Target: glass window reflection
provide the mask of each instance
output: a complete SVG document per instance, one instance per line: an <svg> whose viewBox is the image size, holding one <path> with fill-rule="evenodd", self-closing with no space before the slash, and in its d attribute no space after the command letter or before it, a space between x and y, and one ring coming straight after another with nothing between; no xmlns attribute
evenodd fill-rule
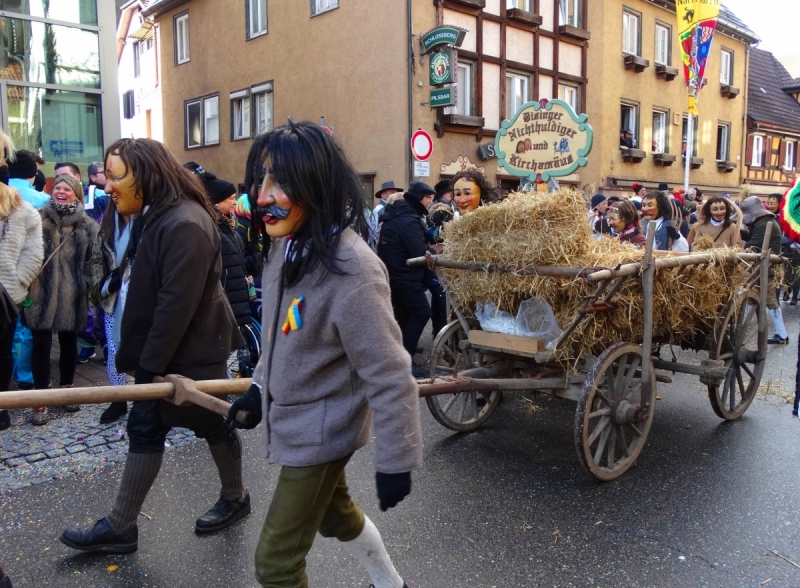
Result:
<svg viewBox="0 0 800 588"><path fill-rule="evenodd" d="M97 25L97 0L0 0L0 10L21 14L87 25Z"/></svg>
<svg viewBox="0 0 800 588"><path fill-rule="evenodd" d="M30 82L94 88L100 88L99 44L98 33L76 28L49 24L5 17L0 20L0 77Z"/></svg>

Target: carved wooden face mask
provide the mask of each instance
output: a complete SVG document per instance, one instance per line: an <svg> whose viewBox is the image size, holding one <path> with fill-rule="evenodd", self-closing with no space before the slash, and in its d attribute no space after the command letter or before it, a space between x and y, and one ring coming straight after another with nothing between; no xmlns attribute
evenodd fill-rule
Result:
<svg viewBox="0 0 800 588"><path fill-rule="evenodd" d="M459 211L463 214L473 211L480 205L481 197L481 190L479 185L473 181L466 178L461 178L455 183L453 192L454 200Z"/></svg>
<svg viewBox="0 0 800 588"><path fill-rule="evenodd" d="M127 167L118 155L112 153L108 157L105 166L107 179L105 190L116 204L117 210L122 215L138 214L143 209L143 197L138 190L132 169Z"/></svg>
<svg viewBox="0 0 800 588"><path fill-rule="evenodd" d="M273 174L267 174L258 195L256 214L261 215L267 234L274 239L296 234L308 221L309 214L307 210L294 203L275 182Z"/></svg>
<svg viewBox="0 0 800 588"><path fill-rule="evenodd" d="M647 198L647 197L642 200L641 205L641 209L642 217L646 220L651 221L655 221L660 215L657 199L653 198Z"/></svg>

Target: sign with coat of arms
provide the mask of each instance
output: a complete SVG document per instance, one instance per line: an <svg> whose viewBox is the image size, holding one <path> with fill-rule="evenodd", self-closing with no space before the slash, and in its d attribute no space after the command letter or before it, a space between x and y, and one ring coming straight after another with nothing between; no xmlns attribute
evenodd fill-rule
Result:
<svg viewBox="0 0 800 588"><path fill-rule="evenodd" d="M430 85L436 86L456 82L455 77L457 54L454 50L449 50L431 54L429 61L429 77Z"/></svg>

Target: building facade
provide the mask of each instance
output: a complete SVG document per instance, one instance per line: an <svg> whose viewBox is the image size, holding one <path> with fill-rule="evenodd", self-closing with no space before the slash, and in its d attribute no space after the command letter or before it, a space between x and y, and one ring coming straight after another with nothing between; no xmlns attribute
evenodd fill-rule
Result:
<svg viewBox="0 0 800 588"><path fill-rule="evenodd" d="M117 71L114 35L116 20L114 4L95 0L60 0L56 2L3 2L0 11L0 36L4 45L0 54L0 122L17 147L37 153L48 163L42 168L46 175L51 175L56 161L73 161L85 170L89 162L103 159L104 146L119 138L119 103L116 88Z"/></svg>
<svg viewBox="0 0 800 588"><path fill-rule="evenodd" d="M163 141L163 126L160 75L160 61L158 47L160 42L158 26L153 22L144 18L140 12L148 4L143 0L131 0L122 7L120 20L117 31L118 89L120 99L121 137L148 138Z"/></svg>
<svg viewBox="0 0 800 588"><path fill-rule="evenodd" d="M530 99L563 97L584 111L587 100L587 58L589 33L585 30L587 0L411 0L376 2L372 0L312 0L308 2L269 2L265 0L240 0L222 3L210 0L157 0L142 11L159 25L165 145L182 160L194 160L235 183L243 178L245 160L253 137L291 118L311 120L329 127L362 177L369 192L388 179L404 186L413 176L433 183L465 167L480 166L491 180L510 190L520 183L498 166L496 158L480 146L492 142L502 120ZM420 37L439 25L451 25L466 30L456 51L456 105L431 108L429 70L431 55L422 48ZM420 128L432 134L434 143L426 175L417 176L409 144L412 133ZM567 180L577 183L579 176Z"/></svg>
<svg viewBox="0 0 800 588"><path fill-rule="evenodd" d="M682 68L674 0L594 0L589 3L588 21L593 37L599 40L588 54L588 76L590 80L586 113L595 131L595 143L583 178L592 178L594 192L629 194L632 183L637 182L651 189L664 181L671 187L683 185L688 120L686 87ZM736 16L723 7L705 73L706 83L700 94L692 150L690 184L710 194L738 193L743 171L748 64L751 45L758 39ZM621 131L631 131L631 142L626 148L621 145Z"/></svg>
<svg viewBox="0 0 800 588"><path fill-rule="evenodd" d="M765 197L772 193L783 193L796 178L800 140L800 78L793 78L787 70L770 52L754 49L751 53L749 85L748 89L747 136L744 164L745 169L744 182L748 194Z"/></svg>

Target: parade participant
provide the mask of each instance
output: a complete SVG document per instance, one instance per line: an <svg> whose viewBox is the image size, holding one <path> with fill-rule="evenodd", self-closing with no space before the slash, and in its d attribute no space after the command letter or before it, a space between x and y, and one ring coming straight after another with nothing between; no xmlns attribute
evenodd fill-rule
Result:
<svg viewBox="0 0 800 588"><path fill-rule="evenodd" d="M779 221L787 238L792 242L800 242L800 178L796 178L782 199L779 217ZM800 349L799 347L796 368L795 386L796 385L792 414L794 417L798 417L798 411L800 408Z"/></svg>
<svg viewBox="0 0 800 588"><path fill-rule="evenodd" d="M122 311L122 305L117 302L118 293L119 269L130 239L132 223L131 215L123 215L118 212L113 197L102 219L92 257L93 297L104 311L104 326L107 343L107 356L106 367L108 382L112 385L126 385L126 374L116 371L116 351L120 342L120 330ZM116 421L127 413L127 401L112 402L101 415L99 423L104 424Z"/></svg>
<svg viewBox="0 0 800 588"><path fill-rule="evenodd" d="M247 275L253 276L256 287L260 287L261 273L261 244L258 237L252 229L250 201L248 194L243 194L238 197L233 213L236 223L235 230L244 244L244 250L245 264Z"/></svg>
<svg viewBox="0 0 800 588"><path fill-rule="evenodd" d="M589 219L592 230L596 235L610 234L611 230L605 215L608 209L607 197L602 194L595 194L591 199L591 210L589 214Z"/></svg>
<svg viewBox="0 0 800 588"><path fill-rule="evenodd" d="M767 226L772 223L772 230L769 245L771 253L775 255L780 255L782 234L781 228L774 215L764 208L760 199L756 196L751 196L742 201L740 208L742 213L743 223L748 227L748 239L745 245L745 249L761 253ZM775 335L767 340L769 344L789 344L789 338L784 323L781 310L779 305L777 291L773 283L774 275L770 267L770 285L767 296L767 307L776 331Z"/></svg>
<svg viewBox="0 0 800 588"><path fill-rule="evenodd" d="M617 234L617 238L622 242L628 242L640 248L646 246L646 239L639 229L639 217L637 209L631 202L622 200L616 203L611 209L609 225Z"/></svg>
<svg viewBox="0 0 800 588"><path fill-rule="evenodd" d="M402 199L387 206L383 216L382 227L378 249L378 255L385 265L388 272L391 291L391 302L396 320L402 332L403 345L411 358L415 355L419 339L431 315L431 309L424 291L425 268L408 266L405 260L417 257L424 257L428 249L425 230L421 223L427 214L427 207L431 201L434 190L422 182L412 182ZM413 365L412 369L416 377L424 377L422 370Z"/></svg>
<svg viewBox="0 0 800 588"><path fill-rule="evenodd" d="M642 199L647 195L647 191L646 187L638 183L633 183L632 188L634 195L630 200L635 200L641 202Z"/></svg>
<svg viewBox="0 0 800 588"><path fill-rule="evenodd" d="M659 250L669 250L681 252L689 252L689 246L687 241L671 223L672 208L667 195L663 192L657 192L653 194L648 194L642 201L641 207L642 221L640 225L643 234L647 237L647 229L650 221L656 221L656 232L654 240L654 249Z"/></svg>
<svg viewBox="0 0 800 588"><path fill-rule="evenodd" d="M739 228L733 220L734 209L729 200L718 196L708 200L700 210L700 217L697 223L691 227L687 240L690 247L697 238L703 235L707 235L712 238L715 248L734 247L741 244Z"/></svg>
<svg viewBox="0 0 800 588"><path fill-rule="evenodd" d="M52 199L41 210L45 261L30 288L31 303L23 310L26 326L32 330L33 348L31 363L35 389L46 389L50 387L52 333L57 333L60 347L59 369L61 387L72 388L77 361L77 336L86 326L88 307L88 294L91 283L91 257L98 230L97 224L85 214L82 202L82 188L80 182L67 175L56 177L52 191ZM31 424L44 425L49 419L47 407L39 407L32 413ZM71 412L79 411L80 405L67 405L64 410Z"/></svg>
<svg viewBox="0 0 800 588"><path fill-rule="evenodd" d="M114 196L120 215L140 214L132 226L130 241L123 263L108 289L118 292L117 303L122 305L121 336L116 361L118 371L134 373L136 384L152 383L158 375L176 374L197 380L224 379L231 349L242 345L241 336L220 284L221 259L216 217L199 180L176 161L161 143L148 139L121 139L106 150L105 167L107 174L106 192ZM161 466L166 436L172 426L187 427L207 442L221 481L220 498L210 510L196 521L195 532L208 533L224 529L250 512L250 498L242 483L241 442L235 431L229 431L222 417L198 406L179 407L162 400L134 401L127 422L129 450L115 504L108 514L88 530L66 530L59 539L74 550L122 553L136 551L138 544L137 516Z"/></svg>
<svg viewBox="0 0 800 588"><path fill-rule="evenodd" d="M375 436L376 483L381 510L393 507L411 492L411 471L421 466L422 445L416 384L410 374L410 358L401 345L401 334L392 314L387 270L352 227L364 217L359 177L331 137L311 122L290 123L256 139L248 157L246 186L258 194L254 221L271 245L265 253L263 354L258 363L250 391L231 405L231 414L243 409L261 415L263 391L267 452L270 460L282 466L255 554L256 578L263 587L299 588L308 586L304 561L318 531L323 537L335 537L366 569L375 587L400 588L406 586L391 562L377 528L350 497L344 470L353 453Z"/></svg>
<svg viewBox="0 0 800 588"><path fill-rule="evenodd" d="M493 203L498 201L494 186L491 185L483 174L477 168L473 168L457 173L452 180L454 190L453 192L456 209L456 216L468 213L477 209L480 205Z"/></svg>
<svg viewBox="0 0 800 588"><path fill-rule="evenodd" d="M33 184L37 170L37 166L33 157L26 152L22 151L17 151L13 160L8 160L7 163L9 175L9 180L8 185L17 190L22 198L29 203L36 209L40 209L48 203L50 199L48 195L34 189Z"/></svg>
<svg viewBox="0 0 800 588"><path fill-rule="evenodd" d="M7 315L8 320L0 321L0 393L9 390L14 367L12 350L19 306L28 295L28 289L40 268L43 260L43 246L41 217L29 203L22 200L18 192L7 185L7 167L3 156L0 160L0 283L13 307L5 310L14 316ZM0 152L13 157L13 146L5 134L0 131ZM0 410L0 430L6 429L11 425L8 411Z"/></svg>
<svg viewBox="0 0 800 588"><path fill-rule="evenodd" d="M436 183L434 187L435 192L433 204L442 203L448 205L453 206L453 182L449 179L443 179Z"/></svg>
<svg viewBox="0 0 800 588"><path fill-rule="evenodd" d="M765 204L765 209L767 210L777 219L779 215L780 211L781 204L783 196L778 193L774 193L769 195Z"/></svg>
<svg viewBox="0 0 800 588"><path fill-rule="evenodd" d="M403 188L396 187L393 181L383 182L380 190L375 193L375 196L379 201L370 212L365 211L365 218L367 218L369 231L368 242L373 251L377 252L382 222L382 216L388 203L388 199L394 195L403 193Z"/></svg>

